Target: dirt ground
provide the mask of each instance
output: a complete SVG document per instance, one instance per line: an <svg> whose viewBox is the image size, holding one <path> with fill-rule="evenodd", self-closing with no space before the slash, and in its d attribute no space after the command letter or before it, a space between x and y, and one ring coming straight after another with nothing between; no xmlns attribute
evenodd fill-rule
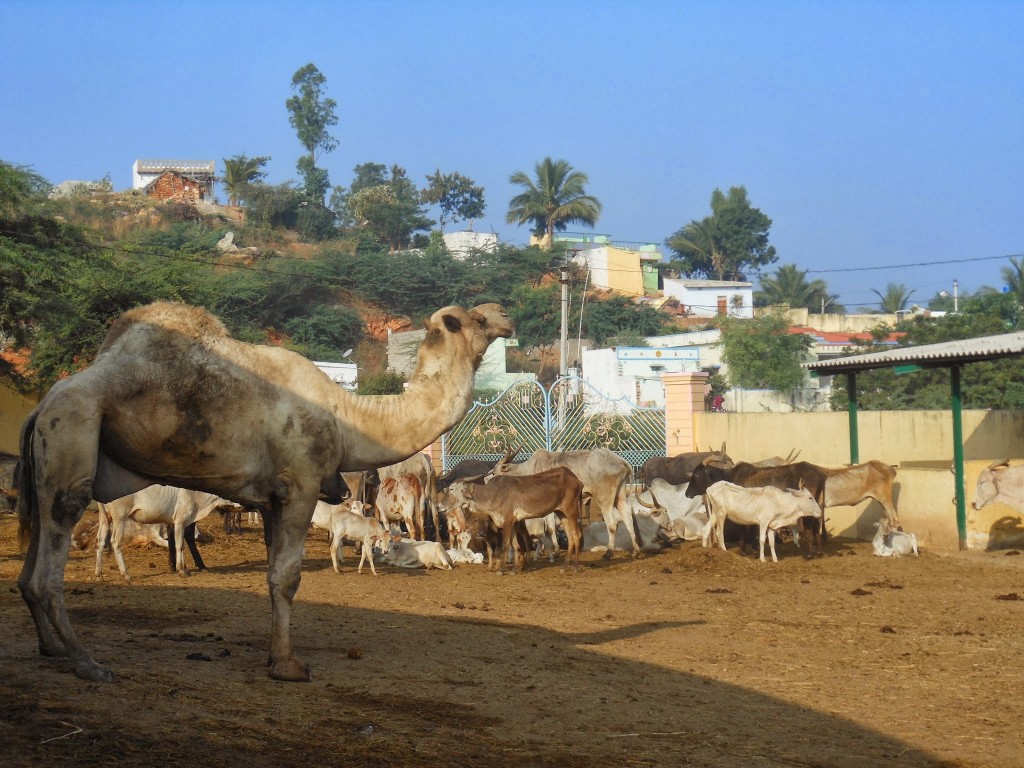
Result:
<svg viewBox="0 0 1024 768"><path fill-rule="evenodd" d="M68 611L86 645L119 675L116 684L82 682L63 661L39 657L33 625L15 584L21 566L13 516L0 517L0 766L86 766L452 766L601 768L605 766L1024 766L1021 652L1024 647L1024 557L1005 552L942 555L925 551L919 558L874 558L868 543L832 540L824 557L807 562L788 544L778 565L689 544L636 560L620 553L609 562L588 554L578 572L544 561L522 575L492 576L482 566L462 565L452 572L380 569L381 576L357 575L350 547L340 576L332 571L324 532L312 533L292 623L293 643L314 672L311 684L277 683L265 676L270 619L261 531L251 527L230 538L210 524L215 540L202 549L209 570L183 579L168 572L164 549L129 549L126 560L134 582L124 583L107 556L102 581L93 577L94 553L73 552L66 579Z"/></svg>

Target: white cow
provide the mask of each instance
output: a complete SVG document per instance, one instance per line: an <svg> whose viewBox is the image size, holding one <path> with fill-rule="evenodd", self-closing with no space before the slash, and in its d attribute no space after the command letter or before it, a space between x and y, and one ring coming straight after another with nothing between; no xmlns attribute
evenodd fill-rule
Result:
<svg viewBox="0 0 1024 768"><path fill-rule="evenodd" d="M144 489L106 504L99 504L99 525L97 533L99 542L105 540L109 524L113 551L121 574L126 580L130 580L123 558L122 547L126 522L129 518L141 524L163 524L173 528L174 544L176 554L175 569L179 575L188 575L184 554L187 528L208 515L219 506L241 507L213 494L162 485L151 485ZM199 570L206 569L192 539L188 543ZM95 574L101 577L103 547L97 547Z"/></svg>
<svg viewBox="0 0 1024 768"><path fill-rule="evenodd" d="M343 541L357 542L361 543L361 554L357 573L361 573L364 562L368 559L374 576L378 575L374 566L372 553L375 542L382 548L389 535L381 523L377 518L365 516L362 511L371 507L356 498L338 505L332 505L322 501L317 502L312 520L313 527L329 531L331 535L330 549L333 567L336 573L340 573L339 563L343 561Z"/></svg>
<svg viewBox="0 0 1024 768"><path fill-rule="evenodd" d="M720 547L725 550L724 528L726 517L739 524L759 526L760 560L765 562L764 549L766 537L769 543L773 562L778 562L775 547L775 532L782 528L794 525L803 517L822 517L821 509L808 489L780 489L770 486L745 488L723 480L710 485L705 494L709 517L702 539L703 546L709 546L712 529L717 535Z"/></svg>
<svg viewBox="0 0 1024 768"><path fill-rule="evenodd" d="M1024 466L1010 466L1008 460L994 462L981 472L978 478L974 499L971 505L973 509L978 510L990 503L997 502L1006 504L1022 514L1024 509Z"/></svg>
<svg viewBox="0 0 1024 768"><path fill-rule="evenodd" d="M877 556L896 557L912 554L917 557L918 553L917 541L915 534L897 530L891 526L887 519L884 518L874 524L878 528L872 541L873 554Z"/></svg>
<svg viewBox="0 0 1024 768"><path fill-rule="evenodd" d="M387 563L393 566L404 568L421 568L430 569L435 568L452 570L452 561L442 545L435 541L412 541L399 538L393 538L388 546L386 558Z"/></svg>

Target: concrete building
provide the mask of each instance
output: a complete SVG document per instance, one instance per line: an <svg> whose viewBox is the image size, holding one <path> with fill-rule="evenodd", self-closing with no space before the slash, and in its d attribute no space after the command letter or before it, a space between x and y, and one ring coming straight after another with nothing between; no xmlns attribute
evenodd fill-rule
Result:
<svg viewBox="0 0 1024 768"><path fill-rule="evenodd" d="M443 233L443 240L445 245L454 258L464 259L473 251L484 251L493 252L498 248L498 236L494 233L481 233L470 231L458 231L460 232Z"/></svg>
<svg viewBox="0 0 1024 768"><path fill-rule="evenodd" d="M661 376L666 373L695 372L700 370L700 353L697 347L676 347L666 348L644 347L618 347L584 351L582 371L584 378L596 389L609 398L624 398L633 404L648 407L663 407L665 403L665 390Z"/></svg>
<svg viewBox="0 0 1024 768"><path fill-rule="evenodd" d="M663 291L665 296L674 298L684 305L687 315L699 317L709 317L725 316L752 319L754 315L753 310L753 285L749 282L663 278Z"/></svg>
<svg viewBox="0 0 1024 768"><path fill-rule="evenodd" d="M475 377L475 390L495 390L502 391L518 381L532 381L536 379L535 373L509 373L506 369L506 348L518 346L518 339L497 338L490 345L485 353ZM425 328L412 331L389 333L387 347L387 368L408 377L415 371L417 353L420 345L426 335Z"/></svg>
<svg viewBox="0 0 1024 768"><path fill-rule="evenodd" d="M652 243L613 243L609 235L572 234L556 234L555 241L571 246L570 256L574 262L589 269L589 287L614 291L632 297L656 293L658 287L657 264L662 261L662 255L658 246Z"/></svg>
<svg viewBox="0 0 1024 768"><path fill-rule="evenodd" d="M356 389L358 385L358 369L356 363L314 362L314 364L330 378L344 388L351 391Z"/></svg>

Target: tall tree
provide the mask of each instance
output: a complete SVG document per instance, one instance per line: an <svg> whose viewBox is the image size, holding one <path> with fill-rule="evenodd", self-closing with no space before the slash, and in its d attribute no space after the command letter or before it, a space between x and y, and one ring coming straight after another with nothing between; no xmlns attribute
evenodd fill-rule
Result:
<svg viewBox="0 0 1024 768"><path fill-rule="evenodd" d="M441 213L439 223L442 231L446 223L461 220L468 220L468 230L472 231L474 220L482 216L486 208L483 187L475 185L473 180L457 172L443 175L439 169L427 177L428 186L421 193L423 202L440 207Z"/></svg>
<svg viewBox="0 0 1024 768"><path fill-rule="evenodd" d="M776 249L768 243L768 234L772 221L768 216L750 205L745 187L730 187L727 195L716 189L711 198L712 215L701 220L693 220L667 239L666 243L675 253L671 266L683 274L694 277L716 277L720 280L744 280L747 272L777 261Z"/></svg>
<svg viewBox="0 0 1024 768"><path fill-rule="evenodd" d="M245 199L248 188L250 184L263 182L267 174L264 167L271 158L262 156L249 159L244 153L223 160L225 169L223 181L229 198L228 203L233 206L239 205L241 201Z"/></svg>
<svg viewBox="0 0 1024 768"><path fill-rule="evenodd" d="M304 187L308 200L322 205L330 185L327 171L318 167L316 163L320 153L329 153L337 147L337 142L330 134L328 129L339 122L335 112L336 100L324 96L325 77L314 64L310 63L296 71L292 78L291 87L296 94L286 100L286 107L290 114L289 122L297 133L299 141L308 153L297 161L297 168L304 181Z"/></svg>
<svg viewBox="0 0 1024 768"><path fill-rule="evenodd" d="M509 179L510 183L523 187L523 191L510 201L506 219L509 224L532 224L534 235L543 236L546 247L550 247L555 231L564 231L570 223L594 226L600 215L602 208L601 203L591 195L586 194L585 187L590 181L586 174L575 170L566 160L553 161L549 156L535 165L535 180L523 171L514 172Z"/></svg>
<svg viewBox="0 0 1024 768"><path fill-rule="evenodd" d="M813 312L819 312L826 308L833 312L841 311L842 307L834 302L838 295L829 293L825 281L818 279L811 281L806 280L807 270L800 270L793 264L779 266L774 274L762 278L760 290L756 292L753 299L756 307L787 305L792 308L806 308Z"/></svg>
<svg viewBox="0 0 1024 768"><path fill-rule="evenodd" d="M875 289L871 289L881 300L881 312L893 314L903 311L913 294L913 290L908 290L904 284L889 283L884 294Z"/></svg>

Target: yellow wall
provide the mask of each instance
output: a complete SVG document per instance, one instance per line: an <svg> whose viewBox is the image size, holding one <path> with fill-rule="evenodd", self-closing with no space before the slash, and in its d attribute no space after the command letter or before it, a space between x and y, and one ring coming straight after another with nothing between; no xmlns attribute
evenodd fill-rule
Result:
<svg viewBox="0 0 1024 768"><path fill-rule="evenodd" d="M916 534L921 547L952 552L958 549L953 464L952 415L946 411L887 411L859 413L860 461L876 459L897 466L895 486L896 506L905 530ZM694 414L696 442L703 450L726 442L728 452L733 459L754 461L775 455L786 456L792 448L800 448L798 459L826 466L840 466L850 462L847 413L698 413ZM977 511L970 508L979 473L994 460L1024 458L1024 411L963 411L967 521L967 545L971 550L1024 545L1024 516L1003 504L991 504ZM871 539L875 530L872 524L885 514L877 502L863 502L856 507L832 507L827 511L828 529L834 535Z"/></svg>
<svg viewBox="0 0 1024 768"><path fill-rule="evenodd" d="M19 436L22 423L38 402L38 398L21 395L4 385L0 384L0 453L15 455L19 454Z"/></svg>
<svg viewBox="0 0 1024 768"><path fill-rule="evenodd" d="M608 280L609 288L634 296L644 296L643 277L640 265L640 252L607 245L608 273Z"/></svg>

